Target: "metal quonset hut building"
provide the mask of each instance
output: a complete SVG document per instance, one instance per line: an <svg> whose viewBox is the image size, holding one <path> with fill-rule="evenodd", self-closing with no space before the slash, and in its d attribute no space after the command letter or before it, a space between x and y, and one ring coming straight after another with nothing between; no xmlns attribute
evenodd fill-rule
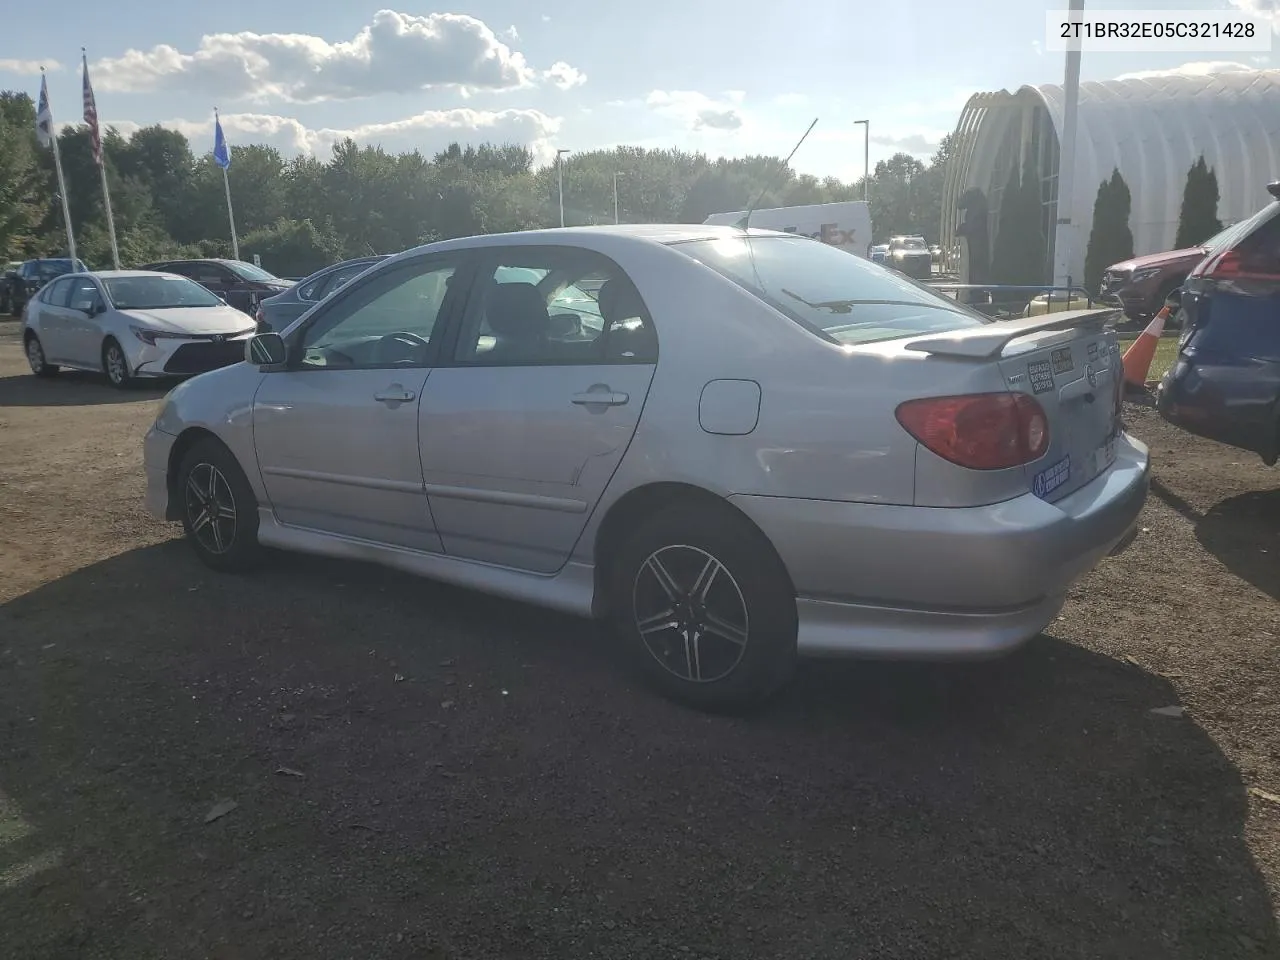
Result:
<svg viewBox="0 0 1280 960"><path fill-rule="evenodd" d="M1265 184L1280 177L1280 70L1227 72L1201 76L1171 75L1080 83L1074 196L1070 215L1074 237L1070 260L1073 283L1080 283L1098 186L1118 167L1132 194L1131 227L1136 255L1173 249L1187 171L1201 154L1216 172L1220 193L1218 218L1226 225L1249 216L1270 200ZM1063 115L1063 86L1053 84L976 94L967 102L955 130L955 155L943 189L942 249L952 251L964 215L956 205L972 187L981 190L987 201L989 241L994 241L1002 193L1012 165L1033 157L1041 177L1042 220L1049 247L1044 280L1052 276L1054 234L1057 217L1057 166Z"/></svg>

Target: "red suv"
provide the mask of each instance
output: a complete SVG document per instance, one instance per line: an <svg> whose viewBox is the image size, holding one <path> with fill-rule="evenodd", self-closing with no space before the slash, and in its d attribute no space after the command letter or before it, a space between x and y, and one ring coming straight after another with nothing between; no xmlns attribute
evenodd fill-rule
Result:
<svg viewBox="0 0 1280 960"><path fill-rule="evenodd" d="M1230 226L1198 246L1137 257L1109 266L1103 276L1100 292L1100 300L1121 305L1127 318L1139 321L1149 320L1162 306L1172 291L1179 288L1194 267L1206 257L1219 251L1233 233L1235 226Z"/></svg>

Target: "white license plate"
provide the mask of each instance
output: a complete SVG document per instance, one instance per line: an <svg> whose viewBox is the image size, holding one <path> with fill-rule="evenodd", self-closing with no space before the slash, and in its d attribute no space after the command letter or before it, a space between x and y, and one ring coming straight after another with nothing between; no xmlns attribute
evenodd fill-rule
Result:
<svg viewBox="0 0 1280 960"><path fill-rule="evenodd" d="M1117 440L1113 436L1095 451L1095 475L1100 474L1107 470L1114 462L1116 458Z"/></svg>

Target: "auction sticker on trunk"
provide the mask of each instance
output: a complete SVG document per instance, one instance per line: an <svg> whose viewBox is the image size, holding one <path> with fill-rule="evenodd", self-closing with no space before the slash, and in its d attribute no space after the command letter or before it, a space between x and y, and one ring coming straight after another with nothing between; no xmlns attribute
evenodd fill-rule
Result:
<svg viewBox="0 0 1280 960"><path fill-rule="evenodd" d="M1034 394L1041 394L1053 390L1055 384L1052 367L1048 360L1042 360L1028 363L1027 372Z"/></svg>
<svg viewBox="0 0 1280 960"><path fill-rule="evenodd" d="M1066 483L1070 475L1070 456L1068 455L1053 465L1038 473L1033 477L1032 491L1035 496L1044 499L1059 487Z"/></svg>

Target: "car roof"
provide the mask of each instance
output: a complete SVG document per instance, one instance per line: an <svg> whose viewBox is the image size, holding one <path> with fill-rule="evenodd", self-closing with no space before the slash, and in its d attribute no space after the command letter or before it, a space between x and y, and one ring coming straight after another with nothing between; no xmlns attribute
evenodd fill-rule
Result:
<svg viewBox="0 0 1280 960"><path fill-rule="evenodd" d="M89 276L98 279L105 279L160 276L169 277L178 277L179 275L156 270L138 269L131 270L121 270L83 271L66 274L67 277Z"/></svg>
<svg viewBox="0 0 1280 960"><path fill-rule="evenodd" d="M392 259L417 253L495 247L579 242L590 248L604 238L621 244L638 246L669 245L698 240L710 240L743 236L797 238L798 234L755 228L743 231L734 226L678 224L627 224L550 228L504 233L474 235L425 244L405 251Z"/></svg>

